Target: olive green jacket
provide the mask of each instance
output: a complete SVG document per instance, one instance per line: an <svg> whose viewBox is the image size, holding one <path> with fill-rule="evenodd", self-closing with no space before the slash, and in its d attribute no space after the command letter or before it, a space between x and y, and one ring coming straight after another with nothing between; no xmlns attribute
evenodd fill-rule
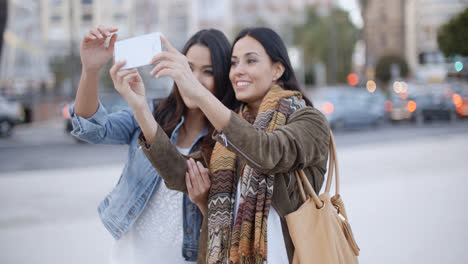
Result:
<svg viewBox="0 0 468 264"><path fill-rule="evenodd" d="M286 125L278 127L274 132L266 132L259 130L232 111L228 126L220 133L214 133L213 138L237 154L237 176L240 176L241 169L245 163L262 173L275 175L272 200L272 205L280 216L282 225L285 243L290 261L292 260L294 249L289 233L284 216L298 209L302 202L296 184L296 179L294 175L294 171L303 169L318 194L323 182L327 164L329 145L330 132L328 123L323 114L313 107L305 107L294 112L288 119ZM185 178L187 157L180 154L161 128L159 126L152 147L145 143L144 137L140 136L140 144L145 154L164 180L168 188L181 191L187 193ZM205 263L205 258L207 247L207 222L205 217L202 228L198 258L198 263ZM200 160L200 152L189 155L190 157Z"/></svg>

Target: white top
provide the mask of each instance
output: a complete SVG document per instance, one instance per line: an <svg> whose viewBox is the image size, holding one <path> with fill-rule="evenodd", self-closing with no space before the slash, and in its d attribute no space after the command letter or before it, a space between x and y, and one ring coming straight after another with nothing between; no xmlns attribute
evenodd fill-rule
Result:
<svg viewBox="0 0 468 264"><path fill-rule="evenodd" d="M276 211L273 206L270 206L269 214L267 221L267 261L264 263L271 264L288 264L289 262L285 244L280 218L279 214ZM234 215L234 219L236 219L241 194L240 190L240 186L241 180L239 179L237 188L235 206Z"/></svg>
<svg viewBox="0 0 468 264"><path fill-rule="evenodd" d="M177 191L169 190L162 180L158 187L154 192L140 216L130 228L128 232L118 240L116 240L111 251L110 264L143 264L166 263L170 264L191 263L196 263L191 261L185 261L182 255L183 235L183 209L182 205L183 197L183 193ZM182 149L178 148L182 154L187 155L190 149Z"/></svg>

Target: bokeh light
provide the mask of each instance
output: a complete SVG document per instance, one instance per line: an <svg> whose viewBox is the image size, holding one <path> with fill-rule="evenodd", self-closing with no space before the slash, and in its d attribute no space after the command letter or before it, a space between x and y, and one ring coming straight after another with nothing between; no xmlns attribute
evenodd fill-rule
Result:
<svg viewBox="0 0 468 264"><path fill-rule="evenodd" d="M408 100L407 107L409 112L414 113L412 112L416 111L417 107L417 105L415 101L411 100L409 102Z"/></svg>
<svg viewBox="0 0 468 264"><path fill-rule="evenodd" d="M403 88L401 82L395 81L397 82L394 82L393 87L393 91L394 89L395 93L401 93Z"/></svg>
<svg viewBox="0 0 468 264"><path fill-rule="evenodd" d="M69 109L69 104L66 104L62 109L62 115L64 119L66 119L70 118Z"/></svg>
<svg viewBox="0 0 468 264"><path fill-rule="evenodd" d="M347 77L347 81L349 85L354 86L358 84L359 80L359 79L358 75L354 73L349 73Z"/></svg>
<svg viewBox="0 0 468 264"><path fill-rule="evenodd" d="M459 72L463 69L464 66L462 62L460 61L456 61L458 62L455 62L454 66L456 71Z"/></svg>
<svg viewBox="0 0 468 264"><path fill-rule="evenodd" d="M400 82L401 88L401 92L407 93L408 91L408 86L406 82L402 81Z"/></svg>
<svg viewBox="0 0 468 264"><path fill-rule="evenodd" d="M334 109L334 105L330 102L326 102L322 104L322 109L323 113L328 114L329 114L333 113Z"/></svg>
<svg viewBox="0 0 468 264"><path fill-rule="evenodd" d="M458 94L453 94L452 99L453 102L457 109L458 108L459 108L463 106L463 101L462 97Z"/></svg>
<svg viewBox="0 0 468 264"><path fill-rule="evenodd" d="M376 89L376 84L373 80L369 80L368 82L367 80L366 86L367 90L371 93L374 93Z"/></svg>

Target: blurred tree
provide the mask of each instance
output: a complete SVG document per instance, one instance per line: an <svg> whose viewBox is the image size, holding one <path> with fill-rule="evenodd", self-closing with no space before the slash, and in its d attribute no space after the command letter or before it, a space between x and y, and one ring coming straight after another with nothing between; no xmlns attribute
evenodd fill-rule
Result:
<svg viewBox="0 0 468 264"><path fill-rule="evenodd" d="M311 77L314 75L314 64L321 62L326 65L327 73L327 81L332 82L335 80L341 83L346 82L346 76L350 73L352 64L352 56L355 44L360 36L360 30L354 26L349 17L349 13L342 9L336 8L332 11L328 17L320 17L314 7L307 10L307 16L305 24L296 26L294 30L294 43L303 49L304 55L306 82L307 84L316 79ZM334 29L334 41L332 42L331 34ZM336 76L331 76L332 72L336 72ZM335 52L330 48L334 46Z"/></svg>
<svg viewBox="0 0 468 264"><path fill-rule="evenodd" d="M378 59L376 67L376 78L387 86L388 82L392 80L393 77L397 78L398 77L406 78L408 74L408 65L406 61L402 57L395 55L386 55L388 56L383 56ZM392 76L392 65L396 65L399 72L394 74L396 74L399 76Z"/></svg>
<svg viewBox="0 0 468 264"><path fill-rule="evenodd" d="M5 30L7 21L8 7L7 0L0 0L0 59L2 54L3 40L3 34Z"/></svg>
<svg viewBox="0 0 468 264"><path fill-rule="evenodd" d="M468 7L466 9L450 20L439 29L437 39L440 50L444 53L445 56L456 56L454 55L468 56Z"/></svg>

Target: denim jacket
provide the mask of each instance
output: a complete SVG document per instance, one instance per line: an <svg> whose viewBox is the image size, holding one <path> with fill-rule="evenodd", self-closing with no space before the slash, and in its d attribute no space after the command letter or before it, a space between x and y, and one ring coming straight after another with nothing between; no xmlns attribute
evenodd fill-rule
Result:
<svg viewBox="0 0 468 264"><path fill-rule="evenodd" d="M129 144L127 161L117 184L98 206L98 213L104 225L116 240L126 233L144 209L149 199L161 181L161 177L146 157L138 143L138 137L141 131L130 107L117 112L109 114L100 102L97 112L88 119L82 118L74 113L74 103L69 110L73 126L72 135L93 144ZM203 217L197 206L191 202L188 196L184 193L183 200L183 228L184 232L182 254L187 261L195 261L197 257L200 232ZM206 128L198 136L190 148L190 152L200 149L200 140L207 132ZM184 116L172 133L170 140L174 145L177 141L178 131L184 120ZM155 106L150 103L151 112Z"/></svg>

